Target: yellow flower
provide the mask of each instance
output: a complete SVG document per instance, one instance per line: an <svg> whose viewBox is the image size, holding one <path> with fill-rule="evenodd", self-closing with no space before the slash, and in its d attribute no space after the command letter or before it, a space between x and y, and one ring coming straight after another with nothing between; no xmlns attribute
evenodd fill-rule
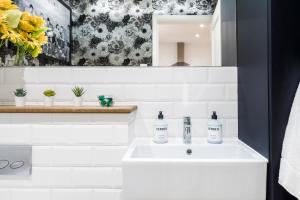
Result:
<svg viewBox="0 0 300 200"><path fill-rule="evenodd" d="M41 17L35 16L31 16L28 12L24 12L21 17L19 24L19 28L24 31L29 32L34 32L39 30L45 23L45 22Z"/></svg>
<svg viewBox="0 0 300 200"><path fill-rule="evenodd" d="M17 9L18 7L14 4L13 4L11 0L0 0L0 10L6 10Z"/></svg>
<svg viewBox="0 0 300 200"><path fill-rule="evenodd" d="M44 26L45 22L44 19L38 16L32 16L31 18L31 22L36 28L40 28L40 27Z"/></svg>
<svg viewBox="0 0 300 200"><path fill-rule="evenodd" d="M39 46L38 46L34 49L33 50L31 53L31 55L34 59L35 58L40 54L42 53L42 48Z"/></svg>
<svg viewBox="0 0 300 200"><path fill-rule="evenodd" d="M28 33L20 30L18 30L18 34L19 33L22 40L27 40L28 37Z"/></svg>
<svg viewBox="0 0 300 200"><path fill-rule="evenodd" d="M3 37L3 38L7 37L8 33L8 26L6 21L6 17L5 15L0 13L0 48L2 47L5 41L6 40L1 38Z"/></svg>
<svg viewBox="0 0 300 200"><path fill-rule="evenodd" d="M41 35L40 35L38 39L39 43L43 45L48 43L48 38L45 33Z"/></svg>
<svg viewBox="0 0 300 200"><path fill-rule="evenodd" d="M0 33L6 32L8 27L7 28L6 16L4 14L0 14Z"/></svg>
<svg viewBox="0 0 300 200"><path fill-rule="evenodd" d="M18 52L22 52L22 54L26 54L30 55L35 58L43 52L42 46L48 42L48 39L45 32L46 32L48 28L44 26L45 22L44 19L38 16L33 16L26 12L22 12L18 10L16 5L12 4L12 0L0 0L0 44L7 40L14 44L14 45L18 47Z"/></svg>
<svg viewBox="0 0 300 200"><path fill-rule="evenodd" d="M7 37L5 36L3 35L8 35L9 34L7 26L3 25L0 25L0 39L2 39L2 37Z"/></svg>
<svg viewBox="0 0 300 200"><path fill-rule="evenodd" d="M34 32L35 31L35 27L31 25L28 21L20 20L19 25L20 30L22 30L28 32Z"/></svg>
<svg viewBox="0 0 300 200"><path fill-rule="evenodd" d="M5 23L5 21L6 15L0 13L0 24Z"/></svg>
<svg viewBox="0 0 300 200"><path fill-rule="evenodd" d="M20 40L20 36L17 32L13 31L8 31L2 35L1 40L8 40L15 44L19 42Z"/></svg>

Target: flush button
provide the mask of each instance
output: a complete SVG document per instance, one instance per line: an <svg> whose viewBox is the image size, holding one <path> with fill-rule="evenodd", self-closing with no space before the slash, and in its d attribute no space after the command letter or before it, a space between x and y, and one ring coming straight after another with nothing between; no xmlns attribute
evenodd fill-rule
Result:
<svg viewBox="0 0 300 200"><path fill-rule="evenodd" d="M7 160L0 160L0 169L4 169L5 168L9 165L9 161Z"/></svg>
<svg viewBox="0 0 300 200"><path fill-rule="evenodd" d="M12 169L16 169L20 168L24 166L24 162L22 161L16 161L14 162L10 165L11 170Z"/></svg>

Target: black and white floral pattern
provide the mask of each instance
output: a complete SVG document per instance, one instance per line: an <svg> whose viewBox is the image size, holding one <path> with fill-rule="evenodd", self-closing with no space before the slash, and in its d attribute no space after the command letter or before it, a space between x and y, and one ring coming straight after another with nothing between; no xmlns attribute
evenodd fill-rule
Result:
<svg viewBox="0 0 300 200"><path fill-rule="evenodd" d="M144 64L152 65L152 52L151 54L152 45L150 49L148 44L152 44L152 2L148 0L126 0L122 1L118 0L70 0L70 5L73 10L73 44L72 65L79 65L122 66L128 66Z"/></svg>
<svg viewBox="0 0 300 200"><path fill-rule="evenodd" d="M73 40L72 65L79 65L114 66L138 66L142 64L152 65L152 14L161 15L209 15L213 14L217 0L67 0L73 11L73 31L72 29Z"/></svg>
<svg viewBox="0 0 300 200"><path fill-rule="evenodd" d="M153 10L154 14L161 15L208 15L212 15L215 9L217 2L217 0L153 0Z"/></svg>

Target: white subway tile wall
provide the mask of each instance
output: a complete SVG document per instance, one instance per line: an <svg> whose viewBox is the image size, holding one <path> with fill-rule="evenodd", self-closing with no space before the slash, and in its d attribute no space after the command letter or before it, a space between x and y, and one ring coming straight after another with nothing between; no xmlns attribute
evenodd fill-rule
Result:
<svg viewBox="0 0 300 200"><path fill-rule="evenodd" d="M122 185L122 179L121 160L128 147L128 137L130 124L126 123L90 124L58 124L54 123L44 124L38 124L36 119L33 124L26 122L26 124L10 124L0 123L0 144L28 144L33 146L33 161L32 177L22 177L2 176L0 180L0 192L1 200L57 200L81 200L85 199L90 200L96 200L100 199L111 200L120 200L120 196ZM37 113L36 118L40 117Z"/></svg>
<svg viewBox="0 0 300 200"><path fill-rule="evenodd" d="M114 95L117 104L127 104L138 105L138 110L132 123L130 117L111 115L87 115L65 114L61 115L51 114L0 114L0 144L28 144L33 145L33 172L31 178L1 177L0 182L0 200L92 200L121 200L122 180L121 159L127 148L129 141L129 137L152 137L152 125L159 110L163 110L169 125L169 136L174 137L181 137L183 126L182 117L188 115L192 117L192 133L194 137L206 137L207 120L213 110L217 111L224 125L224 137L237 137L237 67L226 67L142 68L95 68L91 67L69 68L4 68L0 69L0 102L4 104L14 102L13 90L18 87L25 87L28 92L27 100L29 104L43 104L43 98L42 91L50 87L57 91L56 104L71 104L73 96L71 88L76 85L84 86L88 92L84 95L86 105L97 105L97 95L104 94Z"/></svg>
<svg viewBox="0 0 300 200"><path fill-rule="evenodd" d="M120 67L108 68L80 67L76 68L52 68L4 68L0 69L0 88L0 102L5 103L9 103L13 102L13 90L17 87L23 87L27 89L28 93L27 100L29 104L43 104L43 91L48 88L52 88L56 90L57 94L55 98L57 104L72 104L73 95L70 89L75 85L79 85L85 87L87 91L84 97L86 105L94 105L98 104L96 95L105 94L113 95L118 104L134 104L139 106L136 118L136 125L135 136L151 136L152 132L152 122L156 117L158 110L164 110L166 119L170 120L170 136L181 136L182 130L177 128L181 126L183 116L188 115L192 117L194 128L193 136L206 136L206 130L200 131L198 122L207 120L213 110L218 112L220 119L223 119L225 128L224 133L225 137L237 136L237 123L232 123L232 121L237 122L237 67L192 67L174 68L170 67L154 68L124 68ZM79 122L81 117L77 117Z"/></svg>

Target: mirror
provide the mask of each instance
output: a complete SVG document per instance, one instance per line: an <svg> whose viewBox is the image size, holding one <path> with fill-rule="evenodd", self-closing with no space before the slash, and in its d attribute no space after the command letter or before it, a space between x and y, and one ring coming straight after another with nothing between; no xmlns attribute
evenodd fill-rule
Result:
<svg viewBox="0 0 300 200"><path fill-rule="evenodd" d="M162 15L153 17L153 62L154 66L212 66L212 32L211 30L212 16L202 15Z"/></svg>
<svg viewBox="0 0 300 200"><path fill-rule="evenodd" d="M39 11L32 13L45 18L47 27L51 24L51 29L46 32L48 39L48 44L43 46L43 52L36 60L26 56L24 65L49 66L63 66L67 65L78 66L192 66L236 66L236 41L235 0L116 0L48 0L46 4L42 4L37 0L14 0L22 11L34 12L32 8L37 7ZM16 53L14 45L6 41L0 52L0 66L12 65ZM58 55L59 51L72 57ZM49 10L59 10L54 14ZM67 26L62 26L62 22ZM70 17L72 11L72 20Z"/></svg>

